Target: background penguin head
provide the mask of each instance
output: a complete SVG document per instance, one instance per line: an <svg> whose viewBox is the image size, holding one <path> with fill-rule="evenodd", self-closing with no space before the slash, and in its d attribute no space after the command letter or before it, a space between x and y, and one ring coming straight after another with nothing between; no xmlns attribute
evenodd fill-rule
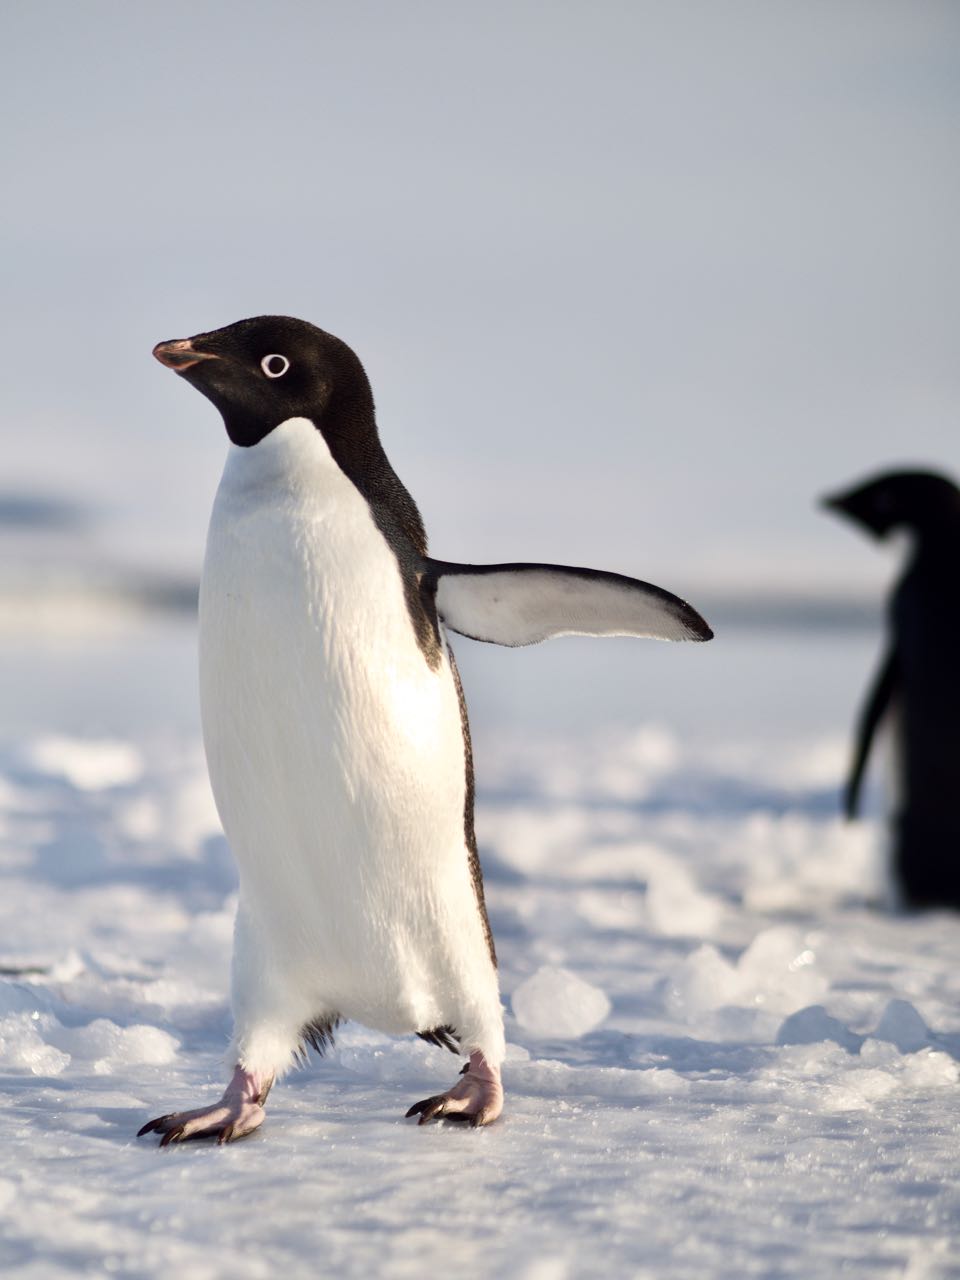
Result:
<svg viewBox="0 0 960 1280"><path fill-rule="evenodd" d="M947 478L934 472L918 471L901 471L881 474L847 491L824 498L821 503L827 509L838 512L858 523L878 538L883 538L894 529L906 528L922 534L960 527L960 490Z"/></svg>
<svg viewBox="0 0 960 1280"><path fill-rule="evenodd" d="M332 445L331 435L362 449L365 440L376 438L372 393L361 363L349 347L334 336L302 320L280 316L250 318L191 338L160 342L152 354L204 394L220 411L231 442L242 447L254 446L283 421L299 416L313 421Z"/></svg>

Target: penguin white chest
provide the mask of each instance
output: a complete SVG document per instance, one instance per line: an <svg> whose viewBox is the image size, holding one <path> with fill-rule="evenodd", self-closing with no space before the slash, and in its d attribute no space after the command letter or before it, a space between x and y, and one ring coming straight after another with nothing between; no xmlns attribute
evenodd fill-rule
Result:
<svg viewBox="0 0 960 1280"><path fill-rule="evenodd" d="M241 875L241 918L256 937L258 952L329 1010L389 1030L423 1029L446 1020L437 991L450 986L450 970L489 966L464 837L465 771L463 734L457 694L441 632L439 660L432 668L416 640L397 559L377 527L366 501L335 463L320 432L306 419L290 419L252 448L231 448L211 519L200 605L200 683L204 737L214 796Z"/></svg>

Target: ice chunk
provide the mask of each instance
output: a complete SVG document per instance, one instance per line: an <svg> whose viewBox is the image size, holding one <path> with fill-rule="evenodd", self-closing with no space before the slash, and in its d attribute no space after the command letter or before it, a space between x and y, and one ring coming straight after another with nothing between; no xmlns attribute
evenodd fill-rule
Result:
<svg viewBox="0 0 960 1280"><path fill-rule="evenodd" d="M780 1046L807 1044L831 1041L855 1055L859 1051L864 1038L849 1030L842 1022L828 1014L823 1005L814 1005L800 1009L786 1018L778 1031L776 1041Z"/></svg>
<svg viewBox="0 0 960 1280"><path fill-rule="evenodd" d="M788 1014L806 1005L815 1003L829 989L829 982L816 968L816 953L808 946L802 931L788 926L776 926L759 932L740 958L738 968L745 994L755 1003L777 1013Z"/></svg>
<svg viewBox="0 0 960 1280"><path fill-rule="evenodd" d="M585 1035L596 1027L608 1016L611 1006L604 992L566 969L544 966L514 990L512 998L512 1010L519 1024L537 1038L575 1038Z"/></svg>
<svg viewBox="0 0 960 1280"><path fill-rule="evenodd" d="M872 1034L873 1039L892 1043L903 1053L914 1053L928 1046L931 1041L931 1033L923 1018L910 1002L902 999L894 999L888 1003L878 1026Z"/></svg>
<svg viewBox="0 0 960 1280"><path fill-rule="evenodd" d="M713 945L705 944L686 957L667 986L665 1003L669 1011L676 1016L689 1018L726 1005L736 1003L741 993L741 983L736 969Z"/></svg>
<svg viewBox="0 0 960 1280"><path fill-rule="evenodd" d="M782 1015L814 1003L827 991L830 982L816 970L816 953L808 946L802 931L786 926L778 926L760 932L733 965L712 946L703 946L686 958L667 986L666 1006L674 1015L684 1017L702 1014L728 1005L759 1009L769 1014Z"/></svg>
<svg viewBox="0 0 960 1280"><path fill-rule="evenodd" d="M0 1019L0 1065L30 1071L33 1075L44 1076L60 1075L70 1063L70 1055L48 1044L41 1033L49 1030L56 1023L51 1014L31 1013L14 1013Z"/></svg>
<svg viewBox="0 0 960 1280"><path fill-rule="evenodd" d="M111 1075L115 1067L127 1065L164 1065L174 1060L179 1043L173 1036L159 1028L149 1025L119 1026L107 1018L98 1018L82 1028L61 1031L56 1042L70 1050L72 1057L82 1060L92 1060L94 1074Z"/></svg>

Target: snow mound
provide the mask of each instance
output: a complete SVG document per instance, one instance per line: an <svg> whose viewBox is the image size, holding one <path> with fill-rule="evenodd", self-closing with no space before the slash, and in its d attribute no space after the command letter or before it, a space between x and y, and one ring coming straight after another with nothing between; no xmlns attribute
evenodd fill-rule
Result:
<svg viewBox="0 0 960 1280"><path fill-rule="evenodd" d="M538 1039L577 1039L595 1029L610 1014L611 1004L604 992L566 969L544 966L514 990L511 1003L514 1015L523 1028Z"/></svg>

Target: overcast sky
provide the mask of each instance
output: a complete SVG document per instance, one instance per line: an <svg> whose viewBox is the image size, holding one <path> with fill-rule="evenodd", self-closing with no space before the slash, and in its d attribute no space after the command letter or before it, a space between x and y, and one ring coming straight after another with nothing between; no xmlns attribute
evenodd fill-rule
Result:
<svg viewBox="0 0 960 1280"><path fill-rule="evenodd" d="M554 559L632 572L682 592L762 586L839 588L881 582L891 561L812 507L815 496L880 466L909 460L960 472L960 6L952 1L757 3L382 3L37 0L3 5L0 65L4 143L3 490L77 498L102 511L95 535L104 557L196 570L226 441L212 406L149 358L152 344L269 311L301 315L355 347L372 379L386 451L422 508L436 555L461 560Z"/></svg>

